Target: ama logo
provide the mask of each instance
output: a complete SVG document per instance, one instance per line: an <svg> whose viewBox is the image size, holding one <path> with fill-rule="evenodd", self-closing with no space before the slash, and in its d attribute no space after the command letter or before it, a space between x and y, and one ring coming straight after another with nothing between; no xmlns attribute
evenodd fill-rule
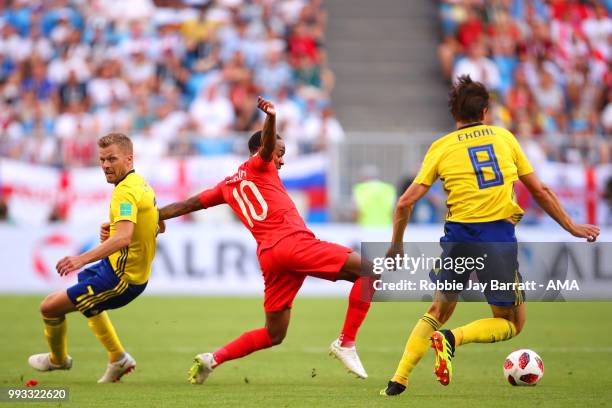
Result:
<svg viewBox="0 0 612 408"><path fill-rule="evenodd" d="M63 233L56 232L43 237L34 246L32 254L32 267L37 277L48 282L55 279L72 279L71 274L63 278L59 277L55 269L56 263L64 256L80 254L94 247L97 243L94 237L83 242L78 242L73 238Z"/></svg>

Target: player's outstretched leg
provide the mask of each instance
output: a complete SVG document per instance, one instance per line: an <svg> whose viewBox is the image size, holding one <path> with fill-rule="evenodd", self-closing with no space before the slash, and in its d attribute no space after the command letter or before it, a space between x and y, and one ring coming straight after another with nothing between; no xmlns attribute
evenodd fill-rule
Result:
<svg viewBox="0 0 612 408"><path fill-rule="evenodd" d="M521 331L525 321L525 303L515 306L499 306L491 305L494 317L477 320L458 328L451 330L455 341L455 347L470 343L491 343L508 340L516 336Z"/></svg>
<svg viewBox="0 0 612 408"><path fill-rule="evenodd" d="M400 394L406 389L410 374L427 350L429 339L432 333L438 329L441 324L434 316L429 313L425 313L419 320L412 330L407 342L401 359L393 377L388 383L386 389L381 390L380 395L387 396L395 396Z"/></svg>
<svg viewBox="0 0 612 408"><path fill-rule="evenodd" d="M213 353L205 353L199 354L194 358L194 362L188 373L188 379L191 384L202 384L217 366L225 362L243 357L256 351L268 348L281 343L286 334L290 318L290 308L279 311L266 312L266 327L246 332L236 339L222 347Z"/></svg>
<svg viewBox="0 0 612 408"><path fill-rule="evenodd" d="M61 291L49 295L41 304L40 309L45 327L44 332L49 348L50 352L46 353L36 354L29 357L28 362L30 366L39 371L47 371L63 369L70 369L72 366L72 359L67 353L67 323L65 318L65 314L75 310L74 306L67 296L65 291Z"/></svg>
<svg viewBox="0 0 612 408"><path fill-rule="evenodd" d="M356 351L355 342L358 331L368 313L374 291L373 283L375 278L361 275L361 258L358 253L353 252L349 256L342 269L335 277L339 280L345 280L354 282L353 286L349 295L348 307L344 324L340 337L332 342L329 350L330 354L342 362L349 372L359 378L366 379L368 376Z"/></svg>
<svg viewBox="0 0 612 408"><path fill-rule="evenodd" d="M193 364L188 373L188 379L191 384L202 384L217 366L225 362L243 357L255 351L271 347L273 344L267 328L261 328L244 333L236 339L222 347L213 353L204 353L196 355Z"/></svg>
<svg viewBox="0 0 612 408"><path fill-rule="evenodd" d="M97 383L105 383L118 382L122 377L135 369L136 365L136 361L131 355L124 351L119 339L106 311L96 315L88 317L88 325L100 342L108 352L109 360L106 371Z"/></svg>
<svg viewBox="0 0 612 408"><path fill-rule="evenodd" d="M429 309L419 320L413 329L409 337L405 347L404 352L393 377L388 383L386 388L380 391L380 395L385 396L396 396L402 393L407 387L410 374L427 351L431 337L452 314L456 305L455 298L436 292L434 302Z"/></svg>

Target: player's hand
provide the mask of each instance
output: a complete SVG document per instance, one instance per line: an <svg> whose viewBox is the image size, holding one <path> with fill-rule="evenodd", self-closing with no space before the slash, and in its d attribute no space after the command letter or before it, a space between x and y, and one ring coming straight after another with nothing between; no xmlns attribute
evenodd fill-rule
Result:
<svg viewBox="0 0 612 408"><path fill-rule="evenodd" d="M100 242L102 242L106 241L109 237L110 233L110 223L102 223L100 229Z"/></svg>
<svg viewBox="0 0 612 408"><path fill-rule="evenodd" d="M60 276L64 276L72 272L80 270L85 264L82 260L80 256L66 256L58 261L56 268L57 271Z"/></svg>
<svg viewBox="0 0 612 408"><path fill-rule="evenodd" d="M158 223L158 229L157 234L161 234L165 232L166 228L166 225L164 220L159 220Z"/></svg>
<svg viewBox="0 0 612 408"><path fill-rule="evenodd" d="M580 224L570 227L569 231L573 236L586 239L589 242L595 242L600 233L600 229L598 226L589 224Z"/></svg>
<svg viewBox="0 0 612 408"><path fill-rule="evenodd" d="M389 258L396 259L398 256L403 259L404 253L403 243L397 244L393 243L386 253L386 258ZM394 271L397 268L393 268Z"/></svg>
<svg viewBox="0 0 612 408"><path fill-rule="evenodd" d="M276 113L274 104L271 102L265 99L260 96L259 98L258 96L257 106L258 108L268 115L275 116Z"/></svg>

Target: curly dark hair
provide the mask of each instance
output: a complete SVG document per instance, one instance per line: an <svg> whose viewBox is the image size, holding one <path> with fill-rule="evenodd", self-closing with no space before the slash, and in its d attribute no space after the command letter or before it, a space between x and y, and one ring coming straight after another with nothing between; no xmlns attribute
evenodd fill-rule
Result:
<svg viewBox="0 0 612 408"><path fill-rule="evenodd" d="M484 114L489 105L489 94L486 88L482 83L473 81L468 74L457 78L457 82L452 87L449 93L449 99L448 104L450 112L457 122L469 123L482 121L484 118Z"/></svg>

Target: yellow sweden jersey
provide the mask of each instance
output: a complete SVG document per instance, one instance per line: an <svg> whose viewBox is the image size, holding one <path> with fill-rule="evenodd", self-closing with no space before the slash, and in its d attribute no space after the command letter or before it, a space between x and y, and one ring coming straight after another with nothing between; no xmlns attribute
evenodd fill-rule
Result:
<svg viewBox="0 0 612 408"><path fill-rule="evenodd" d="M140 285L148 281L151 270L151 266L156 250L156 237L158 229L158 211L156 206L154 190L148 184L145 179L132 170L121 182L117 184L113 192L110 207L110 237L116 233L116 222L127 219L135 224L132 240L129 246L110 255L109 259L116 274L123 280L130 284Z"/></svg>
<svg viewBox="0 0 612 408"><path fill-rule="evenodd" d="M508 218L517 224L524 212L515 201L513 186L518 177L531 173L533 169L513 134L502 128L477 124L453 132L435 141L429 149L425 157L420 171L415 180L419 184L430 186L440 177L447 195L448 214L446 220L455 222L470 223L489 222Z"/></svg>

